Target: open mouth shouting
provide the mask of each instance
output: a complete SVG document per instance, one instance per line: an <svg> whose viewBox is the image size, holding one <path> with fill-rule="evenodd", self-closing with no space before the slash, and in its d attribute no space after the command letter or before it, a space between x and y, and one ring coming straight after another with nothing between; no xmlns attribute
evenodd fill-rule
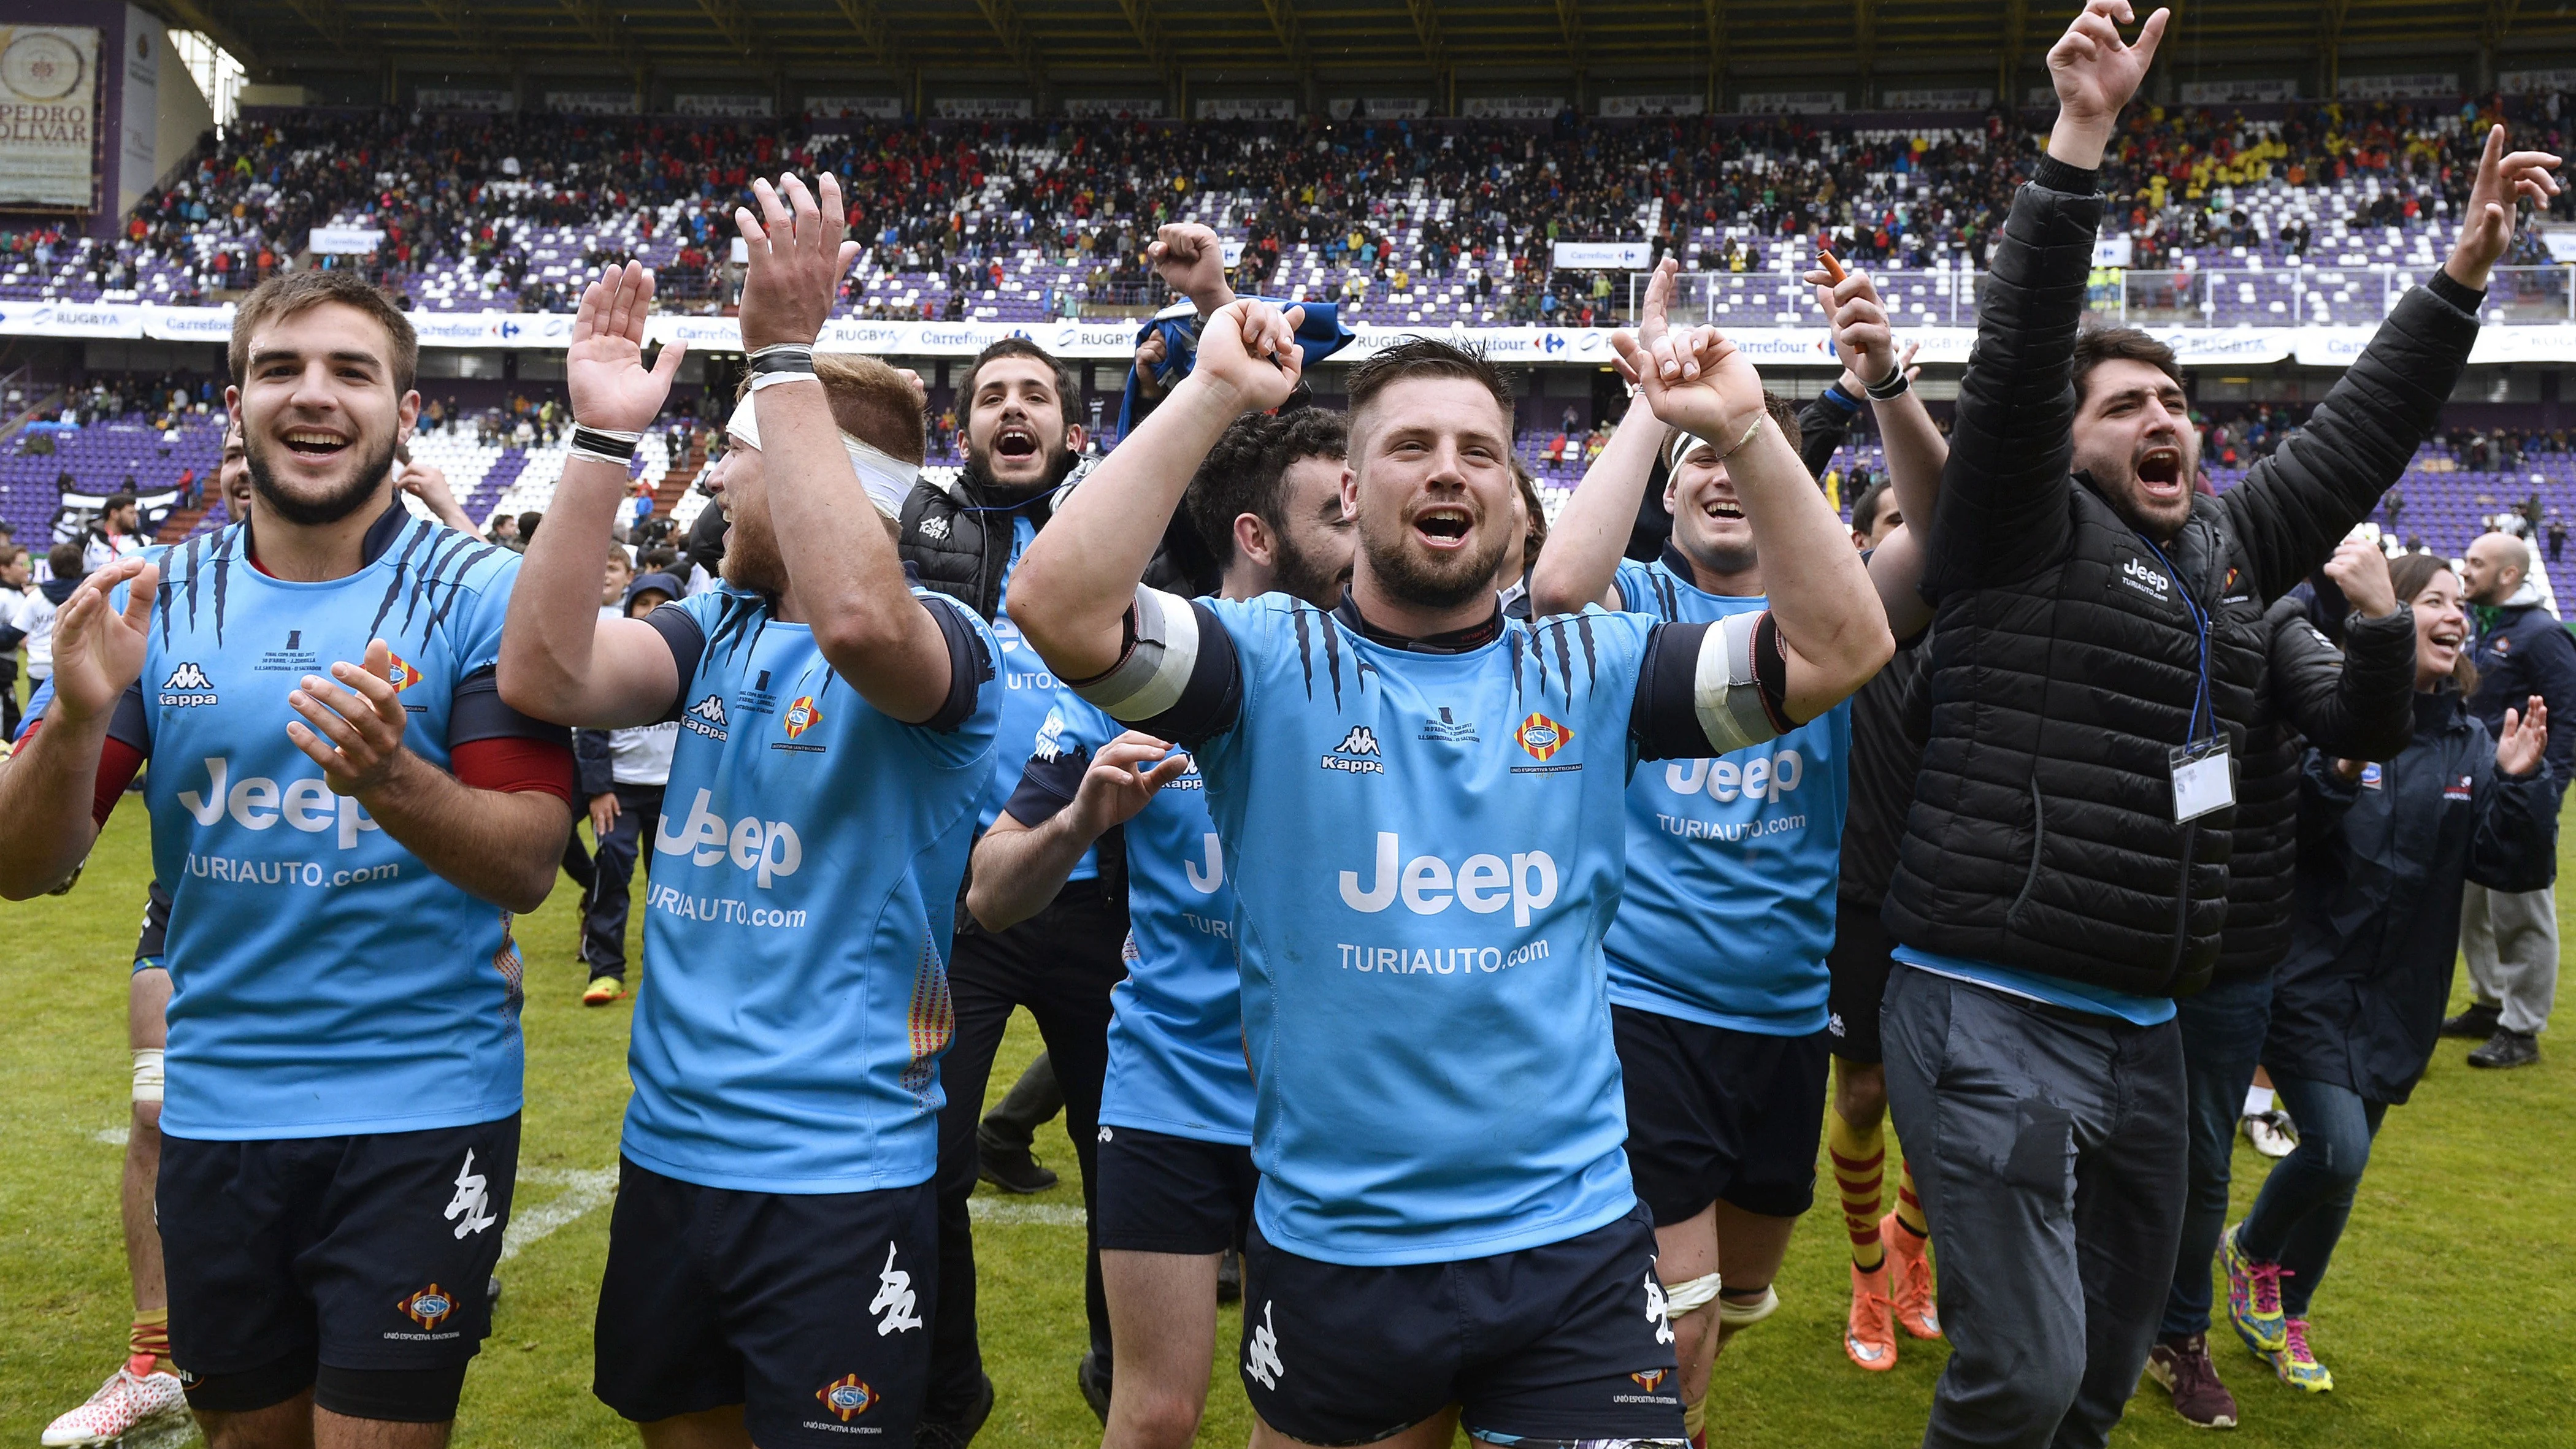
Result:
<svg viewBox="0 0 2576 1449"><path fill-rule="evenodd" d="M1424 546L1436 552L1453 552L1468 546L1474 520L1468 509L1459 504L1437 503L1426 507L1415 513L1412 530Z"/></svg>
<svg viewBox="0 0 2576 1449"><path fill-rule="evenodd" d="M300 458L317 461L325 461L337 457L351 446L352 438L339 430L325 426L297 425L284 430L282 440L287 450Z"/></svg>
<svg viewBox="0 0 2576 1449"><path fill-rule="evenodd" d="M2448 654L2455 654L2465 640L2465 623L2447 621L2434 624L2427 632L2425 637L2428 644Z"/></svg>
<svg viewBox="0 0 2576 1449"><path fill-rule="evenodd" d="M2183 458L2180 450L2172 445L2159 444L2147 448L2137 455L2135 470L2143 495L2150 500L2165 501L2180 497L2188 487L2182 476Z"/></svg>
<svg viewBox="0 0 2576 1449"><path fill-rule="evenodd" d="M997 461L1008 463L1024 462L1038 457L1043 449L1036 432L1024 424L1007 423L994 435L993 454Z"/></svg>

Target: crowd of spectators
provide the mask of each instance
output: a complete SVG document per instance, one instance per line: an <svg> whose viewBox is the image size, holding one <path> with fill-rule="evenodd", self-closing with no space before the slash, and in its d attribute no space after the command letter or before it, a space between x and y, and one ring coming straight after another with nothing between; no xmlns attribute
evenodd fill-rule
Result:
<svg viewBox="0 0 2576 1449"><path fill-rule="evenodd" d="M753 176L789 167L842 174L872 269L941 280L942 295L861 310L919 320L961 316L961 298L999 283L1005 263L1033 253L1079 277L1044 298L1051 316L1166 301L1141 254L1160 223L1188 217L1244 241L1238 289L1278 282L1285 250L1320 257L1340 301L1407 291L1417 278L1462 278L1499 321L1604 321L1626 297L1609 273L1552 266L1554 241L1647 239L1658 257L1711 227L1722 235L1701 266L1753 271L1821 232L1845 255L1879 267L1982 266L2009 195L2038 157L2027 121L1999 109L1950 127L1887 132L1822 117L1719 117L1595 123L1569 113L1548 124L1452 121L1151 124L1054 120L896 125L833 121L737 122L315 110L265 116L209 136L172 184L142 197L113 244L81 240L48 223L0 236L37 276L119 292L154 265L174 271L181 302L246 287L303 252L310 228L333 222L383 231L372 257L320 260L368 267L397 287L430 266L463 270L522 310L569 310L578 300L570 279L531 271L528 240L540 231L587 227L583 268L648 251L674 300L720 297L735 207ZM2139 108L2102 176L2142 266L2166 265L2191 249L2275 240L2296 251L2313 241L2307 221L2249 211L2246 188L2326 186L2359 174L2383 183L2344 220L2373 226L2444 222L2465 192L2481 126L2505 105L2495 98L2455 103L2310 104L2262 121L2229 110ZM2558 96L2516 118L2562 146ZM2545 260L2526 230L2516 260Z"/></svg>

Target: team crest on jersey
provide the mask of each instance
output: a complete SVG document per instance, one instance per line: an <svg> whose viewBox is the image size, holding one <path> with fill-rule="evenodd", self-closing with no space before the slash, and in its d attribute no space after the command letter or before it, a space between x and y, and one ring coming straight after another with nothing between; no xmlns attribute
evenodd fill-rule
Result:
<svg viewBox="0 0 2576 1449"><path fill-rule="evenodd" d="M1355 725L1349 729L1340 742L1321 758L1321 768L1327 771L1359 775L1384 774L1385 770L1379 743L1372 729L1365 725Z"/></svg>
<svg viewBox="0 0 2576 1449"><path fill-rule="evenodd" d="M435 1331L441 1322L453 1312L455 1302L435 1282L399 1301L397 1307L425 1330Z"/></svg>
<svg viewBox="0 0 2576 1449"><path fill-rule="evenodd" d="M166 707L186 707L215 705L218 701L213 684L200 665L192 661L183 661L174 667L160 688L159 703Z"/></svg>
<svg viewBox="0 0 2576 1449"><path fill-rule="evenodd" d="M727 715L722 698L718 694L710 693L687 710L682 717L682 724L692 732L719 742L727 740Z"/></svg>
<svg viewBox="0 0 2576 1449"><path fill-rule="evenodd" d="M2445 786L2444 799L2451 801L2470 801L2473 797L2473 776L2464 773Z"/></svg>
<svg viewBox="0 0 2576 1449"><path fill-rule="evenodd" d="M393 655L389 653L389 672L386 678L398 694L419 683L423 676L417 667L398 655Z"/></svg>
<svg viewBox="0 0 2576 1449"><path fill-rule="evenodd" d="M1653 1394L1672 1371L1658 1368L1644 1371L1633 1372L1629 1377L1648 1394Z"/></svg>
<svg viewBox="0 0 2576 1449"><path fill-rule="evenodd" d="M853 1372L817 1390L815 1397L844 1424L864 1413L877 1402L878 1397L872 1387Z"/></svg>
<svg viewBox="0 0 2576 1449"><path fill-rule="evenodd" d="M1574 733L1571 728L1541 713L1532 713L1521 722L1513 737L1522 749L1533 759L1544 763L1570 743Z"/></svg>
<svg viewBox="0 0 2576 1449"><path fill-rule="evenodd" d="M784 731L789 739L795 739L822 721L822 714L812 697L808 695L799 697L793 701L783 716Z"/></svg>

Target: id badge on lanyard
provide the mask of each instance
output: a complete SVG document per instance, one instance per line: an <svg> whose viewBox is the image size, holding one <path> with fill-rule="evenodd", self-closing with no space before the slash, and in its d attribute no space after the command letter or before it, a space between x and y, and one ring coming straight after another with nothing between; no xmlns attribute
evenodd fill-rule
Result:
<svg viewBox="0 0 2576 1449"><path fill-rule="evenodd" d="M2232 762L2227 735L2217 725L2209 679L2212 620L2185 586L2161 548L2151 540L2139 535L2163 564L2193 622L2198 635L2200 680L2184 745L2168 749L2175 823L2185 823L2235 803ZM2206 739L2198 734L2205 711L2210 726Z"/></svg>

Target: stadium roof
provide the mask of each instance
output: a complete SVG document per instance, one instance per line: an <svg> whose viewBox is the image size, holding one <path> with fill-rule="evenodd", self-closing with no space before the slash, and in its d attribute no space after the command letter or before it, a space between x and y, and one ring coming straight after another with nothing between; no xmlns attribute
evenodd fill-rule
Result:
<svg viewBox="0 0 2576 1449"><path fill-rule="evenodd" d="M243 61L255 81L338 75L351 84L321 89L354 100L398 99L411 85L626 77L643 87L676 76L733 76L781 94L833 84L893 91L917 106L925 93L964 84L1052 100L1087 87L1125 86L1183 111L1188 96L1277 88L1315 102L1324 87L1399 83L1450 111L1460 89L1516 80L1546 82L1578 99L1602 84L1662 78L1668 90L1737 90L1777 82L1928 84L1996 86L2006 93L2041 81L2041 57L2073 9L2067 0L1179 0L143 0L178 25L208 32ZM2309 94L2332 90L2338 72L2451 71L2469 88L2538 52L2576 53L2576 14L2523 0L2178 0L2171 68L2182 78L2244 76L2258 69L2299 79Z"/></svg>

